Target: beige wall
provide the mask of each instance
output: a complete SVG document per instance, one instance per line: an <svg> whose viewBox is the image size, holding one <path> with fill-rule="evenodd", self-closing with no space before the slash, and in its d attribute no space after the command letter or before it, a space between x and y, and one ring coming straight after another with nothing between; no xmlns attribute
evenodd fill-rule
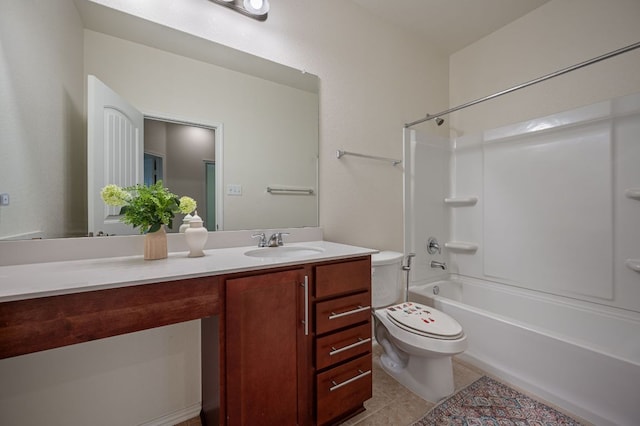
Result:
<svg viewBox="0 0 640 426"><path fill-rule="evenodd" d="M0 207L0 239L16 237L20 238L74 236L86 233L86 202L70 195L86 193L85 151L83 133L82 22L72 3L68 1L31 0L27 1L0 1L0 193L10 194L10 205Z"/></svg>
<svg viewBox="0 0 640 426"><path fill-rule="evenodd" d="M640 41L640 1L633 0L553 0L518 20L452 55L450 59L450 103L452 107L511 87ZM467 134L562 111L623 95L640 91L640 48L633 51L455 113L450 116L451 127L461 134Z"/></svg>

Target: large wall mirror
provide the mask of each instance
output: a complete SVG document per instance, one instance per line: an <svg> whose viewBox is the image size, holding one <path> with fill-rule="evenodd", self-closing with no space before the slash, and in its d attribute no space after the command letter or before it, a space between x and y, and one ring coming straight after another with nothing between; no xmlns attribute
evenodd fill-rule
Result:
<svg viewBox="0 0 640 426"><path fill-rule="evenodd" d="M87 236L87 152L86 121L87 75L94 75L138 109L148 118L168 122L168 127L154 124L144 140L149 160L162 159L166 186L180 195L192 195L204 209L215 209L216 214L207 214L220 230L231 230L318 226L318 149L319 83L315 76L113 10L86 0L33 0L0 2L0 107L0 194L9 194L9 204L0 206L0 240ZM176 128L170 123L187 124L212 131L206 139L219 142L216 151L209 145L196 167L201 171L189 177L176 176L176 171L184 167L174 153L182 154L200 140L185 141L187 131ZM206 187L217 188L215 195Z"/></svg>

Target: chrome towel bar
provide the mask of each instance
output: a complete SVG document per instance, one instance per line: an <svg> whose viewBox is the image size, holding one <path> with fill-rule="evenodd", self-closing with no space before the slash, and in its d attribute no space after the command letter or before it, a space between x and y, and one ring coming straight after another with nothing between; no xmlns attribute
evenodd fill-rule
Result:
<svg viewBox="0 0 640 426"><path fill-rule="evenodd" d="M275 195L280 194L288 193L291 194L304 194L313 195L315 190L311 189L307 189L285 188L276 188L267 186L267 192Z"/></svg>
<svg viewBox="0 0 640 426"><path fill-rule="evenodd" d="M336 150L336 157L339 159L346 155L357 156L357 157L373 159L387 162L391 162L393 166L395 166L402 163L402 160L400 160L384 157L356 153L343 150Z"/></svg>

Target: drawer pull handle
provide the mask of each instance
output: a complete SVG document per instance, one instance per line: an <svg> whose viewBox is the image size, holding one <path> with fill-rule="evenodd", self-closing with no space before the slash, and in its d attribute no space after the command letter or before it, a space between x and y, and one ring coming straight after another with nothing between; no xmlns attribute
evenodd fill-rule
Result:
<svg viewBox="0 0 640 426"><path fill-rule="evenodd" d="M359 337L359 341L341 348L337 349L335 347L331 347L332 350L329 353L330 357L337 354L351 349L363 344L365 344L371 341L371 338L369 338L363 339Z"/></svg>
<svg viewBox="0 0 640 426"><path fill-rule="evenodd" d="M339 388L358 380L363 378L371 374L371 370L365 371L367 372L363 372L359 368L358 372L361 373L354 377L343 382L338 384L334 381L332 381L333 386L328 390L333 391L339 389Z"/></svg>
<svg viewBox="0 0 640 426"><path fill-rule="evenodd" d="M336 314L335 312L332 312L330 316L329 317L330 320L335 319L346 316L358 313L363 311L370 310L370 306L362 307L364 306L359 305L356 309Z"/></svg>

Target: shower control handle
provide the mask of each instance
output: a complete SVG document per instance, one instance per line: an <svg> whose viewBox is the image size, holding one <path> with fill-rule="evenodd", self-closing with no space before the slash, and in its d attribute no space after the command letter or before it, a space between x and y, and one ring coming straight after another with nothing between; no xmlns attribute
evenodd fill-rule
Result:
<svg viewBox="0 0 640 426"><path fill-rule="evenodd" d="M427 242L427 252L432 255L437 253L441 255L441 248L436 238L434 237L429 237L428 241Z"/></svg>

